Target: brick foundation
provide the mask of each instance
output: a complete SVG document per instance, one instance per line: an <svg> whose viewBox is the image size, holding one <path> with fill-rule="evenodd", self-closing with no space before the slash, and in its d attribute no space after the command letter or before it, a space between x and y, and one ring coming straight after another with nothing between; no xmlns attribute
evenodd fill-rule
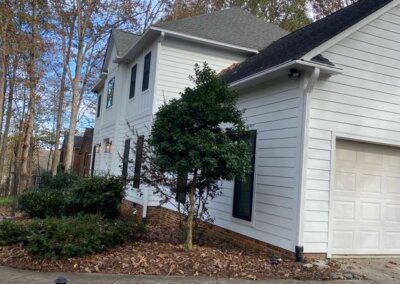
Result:
<svg viewBox="0 0 400 284"><path fill-rule="evenodd" d="M207 228L207 235L216 238L229 242L239 247L253 250L262 251L272 255L284 256L292 259L295 257L294 253L278 247L269 244L243 235L223 228L216 225L210 224L204 224ZM178 212L158 206L159 207L147 207L147 221L149 225L159 225L171 228L179 228L179 221L180 217ZM121 207L121 211L124 218L137 218L139 221L142 217L142 206L126 200L124 200Z"/></svg>

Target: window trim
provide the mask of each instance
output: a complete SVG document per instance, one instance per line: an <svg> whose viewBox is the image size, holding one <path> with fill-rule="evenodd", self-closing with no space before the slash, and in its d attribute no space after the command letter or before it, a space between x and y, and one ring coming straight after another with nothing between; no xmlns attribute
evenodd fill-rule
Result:
<svg viewBox="0 0 400 284"><path fill-rule="evenodd" d="M148 52L144 58L143 72L142 85L142 92L144 92L148 90L149 88L150 79L151 63L151 52L152 51ZM147 83L145 87L145 79L147 75ZM146 61L148 58L148 66L146 66Z"/></svg>
<svg viewBox="0 0 400 284"><path fill-rule="evenodd" d="M108 109L112 107L113 105L113 101L115 85L115 77L114 77L108 81L107 86L107 92L106 105L106 109ZM110 84L112 84L112 92L110 92ZM111 98L111 100L108 99ZM110 100L110 105L109 103Z"/></svg>
<svg viewBox="0 0 400 284"><path fill-rule="evenodd" d="M135 96L136 90L137 72L137 64L135 64L131 69L130 84L129 95L129 99L133 99ZM132 83L134 82L133 89L132 87ZM135 72L133 77L132 74L133 76L133 71Z"/></svg>
<svg viewBox="0 0 400 284"><path fill-rule="evenodd" d="M245 216L237 213L235 209L235 207L237 200L237 190L239 190L239 186L241 185L241 181L235 179L234 183L233 200L232 213L232 217L242 220L251 222L252 220L253 215L254 195L255 169L256 150L257 146L257 130L252 130L250 131L251 135L250 138L252 143L254 143L253 152L250 154L252 154L251 163L252 170L251 175L250 174L245 176L250 176L250 197L251 197L249 206L250 204L249 216Z"/></svg>

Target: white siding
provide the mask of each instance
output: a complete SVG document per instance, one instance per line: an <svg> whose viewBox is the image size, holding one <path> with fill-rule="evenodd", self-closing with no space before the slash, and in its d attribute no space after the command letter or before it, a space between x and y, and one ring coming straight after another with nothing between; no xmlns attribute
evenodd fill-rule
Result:
<svg viewBox="0 0 400 284"><path fill-rule="evenodd" d="M201 65L206 61L211 68L218 72L230 66L234 63L243 61L246 57L245 55L231 52L216 47L212 47L197 43L192 43L185 41L167 37L161 42L160 55L157 70L157 85L156 98L154 112L157 112L158 108L170 99L179 97L179 94L187 87L193 86L189 76L194 75L194 67L196 63Z"/></svg>
<svg viewBox="0 0 400 284"><path fill-rule="evenodd" d="M311 95L310 114L310 133L308 143L307 177L305 199L304 248L306 252L327 252L328 247L330 174L332 155L331 151L333 134L346 133L362 137L366 140L374 138L384 141L400 141L400 7L397 7L359 30L326 51L323 55L333 62L344 70L344 74L320 79Z"/></svg>
<svg viewBox="0 0 400 284"><path fill-rule="evenodd" d="M302 96L303 92L300 88L300 80L285 81L265 84L252 90L241 91L238 105L239 109L245 109L244 117L251 129L257 130L256 160L254 190L253 214L251 222L236 219L232 217L233 201L233 182L223 182L223 195L210 202L210 211L215 220L215 224L234 231L294 252L297 232L297 214L298 206L301 140Z"/></svg>

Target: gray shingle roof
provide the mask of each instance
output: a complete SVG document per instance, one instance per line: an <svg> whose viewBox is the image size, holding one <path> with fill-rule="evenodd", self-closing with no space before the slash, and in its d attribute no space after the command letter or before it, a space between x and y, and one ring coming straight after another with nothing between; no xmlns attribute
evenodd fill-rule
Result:
<svg viewBox="0 0 400 284"><path fill-rule="evenodd" d="M152 25L158 27L167 30L216 41L252 49L259 50L270 44L274 41L289 33L278 26L267 22L239 8L232 8L207 14L179 20L159 23Z"/></svg>
<svg viewBox="0 0 400 284"><path fill-rule="evenodd" d="M291 60L299 59L310 51L359 22L371 14L393 1L394 0L359 0L359 1L343 9L290 34L276 41L264 49L259 53L249 58L242 63L228 70L224 71L221 75L222 79L230 83L241 79L270 68L281 64Z"/></svg>
<svg viewBox="0 0 400 284"><path fill-rule="evenodd" d="M138 42L141 36L128 32L117 29L113 29L112 31L112 35L113 35L117 53L118 56L122 56L134 45Z"/></svg>

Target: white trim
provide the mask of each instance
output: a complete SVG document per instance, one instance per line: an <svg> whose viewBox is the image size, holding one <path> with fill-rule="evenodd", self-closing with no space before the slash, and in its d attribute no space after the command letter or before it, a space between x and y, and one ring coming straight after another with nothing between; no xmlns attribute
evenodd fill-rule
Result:
<svg viewBox="0 0 400 284"><path fill-rule="evenodd" d="M333 74L338 74L342 73L342 69L332 66L315 62L303 60L291 60L293 61L288 61L281 64L262 71L233 82L228 85L232 88L238 87L253 80L258 79L262 77L267 76L279 71L289 68L299 67L308 68L319 68L321 73L325 73L335 75Z"/></svg>
<svg viewBox="0 0 400 284"><path fill-rule="evenodd" d="M214 45L215 46L219 46L225 48L237 50L256 54L259 52L257 49L253 49L236 45L232 44L224 43L219 41L211 40L182 33L172 31L165 29L152 26L149 29L162 32L168 35L169 35L190 40L198 42L202 42L208 44Z"/></svg>
<svg viewBox="0 0 400 284"><path fill-rule="evenodd" d="M310 60L316 56L322 53L342 40L371 22L379 17L388 11L400 4L400 0L393 0L392 2L387 4L357 23L348 28L344 31L335 36L312 50L303 56L304 60Z"/></svg>
<svg viewBox="0 0 400 284"><path fill-rule="evenodd" d="M378 138L369 136L363 136L350 133L340 132L336 132L332 131L331 146L331 158L330 165L331 167L330 172L329 195L329 206L328 233L328 237L327 258L333 258L332 252L333 232L332 228L333 226L333 214L334 208L333 199L335 182L336 162L336 143L338 139L348 140L353 141L374 144L386 146L392 146L400 148L400 140L382 139Z"/></svg>
<svg viewBox="0 0 400 284"><path fill-rule="evenodd" d="M313 72L310 75L308 82L304 80L303 99L302 112L301 135L300 147L301 151L300 156L300 163L299 188L298 199L297 226L296 245L299 246L303 246L304 240L304 216L305 200L307 177L308 151L310 115L311 95L312 91L320 76L320 68L314 68Z"/></svg>

